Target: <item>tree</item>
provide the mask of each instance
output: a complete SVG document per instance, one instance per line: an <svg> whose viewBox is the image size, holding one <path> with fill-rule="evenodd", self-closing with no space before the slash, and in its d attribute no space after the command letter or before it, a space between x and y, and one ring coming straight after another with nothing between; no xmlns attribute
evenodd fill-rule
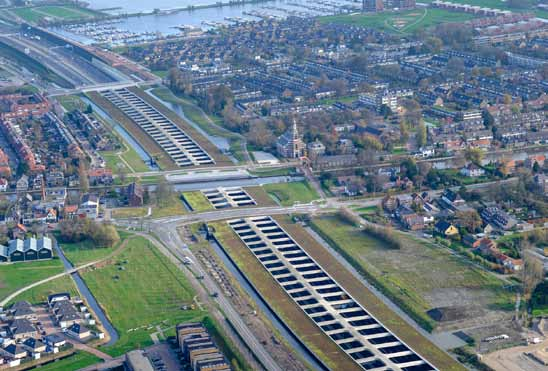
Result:
<svg viewBox="0 0 548 371"><path fill-rule="evenodd" d="M78 176L79 174L80 189L83 193L87 193L89 190L89 180L87 168L87 164L83 158L80 158L79 161Z"/></svg>
<svg viewBox="0 0 548 371"><path fill-rule="evenodd" d="M465 228L469 233L474 233L483 225L482 220L478 212L474 209L471 210L459 211L458 210L456 214L457 222L460 226Z"/></svg>
<svg viewBox="0 0 548 371"><path fill-rule="evenodd" d="M157 206L162 207L160 208L166 207L172 202L172 198L174 190L173 191L173 186L164 179L161 179L157 186L156 191L156 202Z"/></svg>
<svg viewBox="0 0 548 371"><path fill-rule="evenodd" d="M533 291L538 284L543 280L544 276L544 267L542 262L537 258L535 256L531 250L533 250L533 245L526 240L522 240L521 247L522 251L523 265L522 273L523 291L525 299L526 301L530 298Z"/></svg>
<svg viewBox="0 0 548 371"><path fill-rule="evenodd" d="M427 132L426 127L423 121L421 120L417 129L416 139L417 143L417 146L422 147L424 147L427 143Z"/></svg>
<svg viewBox="0 0 548 371"><path fill-rule="evenodd" d="M479 166L480 166L484 156L484 152L481 149L477 148L467 148L465 151L465 156L466 160L467 160Z"/></svg>
<svg viewBox="0 0 548 371"><path fill-rule="evenodd" d="M414 179L414 177L418 174L418 170L415 158L409 157L404 160L401 163L402 172L404 172L405 176L409 178L410 179Z"/></svg>

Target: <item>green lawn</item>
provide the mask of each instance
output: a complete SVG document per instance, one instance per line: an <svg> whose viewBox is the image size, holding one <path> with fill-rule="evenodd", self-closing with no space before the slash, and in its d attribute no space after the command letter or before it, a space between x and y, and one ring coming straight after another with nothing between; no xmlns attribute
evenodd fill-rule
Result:
<svg viewBox="0 0 548 371"><path fill-rule="evenodd" d="M152 218L160 218L164 217L171 216L186 214L187 212L182 200L180 199L180 195L176 193L172 193L171 199L167 204L167 206L161 207L154 207L152 210Z"/></svg>
<svg viewBox="0 0 548 371"><path fill-rule="evenodd" d="M381 241L371 237L336 216L328 216L314 219L312 226L360 272L399 305L421 325L429 330L437 325L428 315L427 311L440 305L437 299L454 296L462 298L463 303L470 302L485 309L493 309L508 308L513 303L514 295L503 288L504 283L493 275L474 266L451 254L446 250L433 245L426 241L414 238L406 234L400 234L403 240L402 249L389 249L384 247ZM453 307L461 304L453 299ZM449 306L446 301L442 306Z"/></svg>
<svg viewBox="0 0 548 371"><path fill-rule="evenodd" d="M156 331L155 326L161 324L163 329L174 326L179 322L201 320L205 313L197 310L182 310L180 306L193 304L194 292L182 273L161 253L145 239L141 237L135 237L113 262L112 264L84 272L82 276L90 289L120 334L120 339L115 346L103 349L115 357L135 348L147 346L153 343L149 334Z"/></svg>
<svg viewBox="0 0 548 371"><path fill-rule="evenodd" d="M49 6L25 7L11 9L14 13L28 22L32 22L37 23L47 18L55 20L64 20L71 21L83 19L89 19L101 16L101 13L88 9L72 5L47 5Z"/></svg>
<svg viewBox="0 0 548 371"><path fill-rule="evenodd" d="M46 302L48 296L55 293L68 292L72 295L79 296L79 293L71 276L67 275L34 287L22 293L9 302L12 303L24 300L34 304Z"/></svg>
<svg viewBox="0 0 548 371"><path fill-rule="evenodd" d="M213 206L201 191L193 191L191 192L185 192L182 194L185 199L193 210L194 211L199 212L213 210L214 208Z"/></svg>
<svg viewBox="0 0 548 371"><path fill-rule="evenodd" d="M427 8L428 9L417 9L398 12L385 12L373 14L362 14L342 15L328 16L320 18L321 22L332 23L330 22L356 25L374 28L395 33L410 33L417 30L435 26L442 23L455 22L463 22L474 18L472 14L446 11L448 10Z"/></svg>
<svg viewBox="0 0 548 371"><path fill-rule="evenodd" d="M319 196L315 190L305 180L300 182L296 182L273 184L268 184L263 186L266 192L276 199L282 206L290 206L297 202L306 203L319 199Z"/></svg>
<svg viewBox="0 0 548 371"><path fill-rule="evenodd" d="M274 168L256 169L252 171L248 172L252 175L254 175L260 177L286 176L288 176L292 173L295 172L295 168L291 167L292 168Z"/></svg>
<svg viewBox="0 0 548 371"><path fill-rule="evenodd" d="M56 361L50 363L39 367L39 371L60 371L77 370L93 365L102 361L101 359L89 353L81 351L77 351L77 352L63 359Z"/></svg>
<svg viewBox="0 0 548 371"><path fill-rule="evenodd" d="M44 279L59 273L63 272L63 264L59 259L55 258L56 259L42 261L28 262L24 262L9 264L0 264L0 299L5 297L18 289L40 280Z"/></svg>
<svg viewBox="0 0 548 371"><path fill-rule="evenodd" d="M104 258L113 252L122 242L125 237L127 237L127 233L119 232L122 241L117 245L113 247L96 247L92 240L86 240L76 243L59 243L67 258L74 266L78 266L90 262Z"/></svg>

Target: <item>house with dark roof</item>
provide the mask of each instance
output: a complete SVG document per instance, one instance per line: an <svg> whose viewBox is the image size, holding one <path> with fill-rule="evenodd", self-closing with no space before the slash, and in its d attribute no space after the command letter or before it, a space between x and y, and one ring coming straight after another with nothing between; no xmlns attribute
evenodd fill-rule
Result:
<svg viewBox="0 0 548 371"><path fill-rule="evenodd" d="M25 349L29 352L33 354L38 354L46 351L46 345L41 341L37 339L33 338L27 338L22 344Z"/></svg>
<svg viewBox="0 0 548 371"><path fill-rule="evenodd" d="M78 323L73 324L67 328L67 335L71 336L80 340L85 339L91 336L91 331L86 327Z"/></svg>
<svg viewBox="0 0 548 371"><path fill-rule="evenodd" d="M459 234L458 230L455 226L448 222L444 220L440 220L435 224L434 228L437 233L445 237L449 237L454 236Z"/></svg>
<svg viewBox="0 0 548 371"><path fill-rule="evenodd" d="M27 319L32 320L36 319L36 314L32 307L30 303L26 301L20 301L15 303L10 307L9 312L13 319Z"/></svg>
<svg viewBox="0 0 548 371"><path fill-rule="evenodd" d="M25 339L31 337L35 337L39 334L36 328L28 319L14 319L9 325L9 332L12 337L17 340L21 339Z"/></svg>
<svg viewBox="0 0 548 371"><path fill-rule="evenodd" d="M4 348L3 347L3 352L9 356L15 359L21 359L26 357L28 353L27 352L25 348L21 345L17 344L11 344Z"/></svg>

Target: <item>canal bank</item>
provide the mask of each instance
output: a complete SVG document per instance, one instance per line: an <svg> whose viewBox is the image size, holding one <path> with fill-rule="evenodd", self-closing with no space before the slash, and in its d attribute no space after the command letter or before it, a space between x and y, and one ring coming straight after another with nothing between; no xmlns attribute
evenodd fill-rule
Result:
<svg viewBox="0 0 548 371"><path fill-rule="evenodd" d="M314 370L330 370L303 342L287 325L276 313L268 303L261 295L256 288L223 247L213 233L208 240L210 245L224 265L237 281L244 291L249 295L252 300L259 308L299 356L309 364Z"/></svg>
<svg viewBox="0 0 548 371"><path fill-rule="evenodd" d="M78 272L71 273L71 274L71 275L80 293L84 298L87 304L99 321L109 336L109 341L103 345L108 346L114 345L119 340L119 336L113 325L108 319L106 315ZM54 246L57 254L63 263L64 267L66 271L72 270L74 267L71 262L67 259L57 241L55 241Z"/></svg>

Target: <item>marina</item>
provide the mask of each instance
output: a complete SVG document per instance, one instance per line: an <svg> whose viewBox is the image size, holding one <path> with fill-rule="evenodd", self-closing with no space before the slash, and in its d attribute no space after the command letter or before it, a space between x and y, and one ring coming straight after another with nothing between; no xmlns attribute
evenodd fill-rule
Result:
<svg viewBox="0 0 548 371"><path fill-rule="evenodd" d="M318 2L311 0L292 0L286 1L278 0L243 3L219 4L202 4L198 5L175 3L169 0L165 0L158 3L159 9L147 9L145 1L140 8L139 2L121 3L119 8L107 11L120 15L120 19L113 19L66 25L51 28L51 30L61 35L85 44L97 44L113 47L137 44L173 38L188 37L196 37L202 32L222 27L266 19L284 19L288 17L300 17L304 18L354 12L359 10L362 2L325 0ZM100 1L91 1L91 6L94 10L107 8L106 4Z"/></svg>

